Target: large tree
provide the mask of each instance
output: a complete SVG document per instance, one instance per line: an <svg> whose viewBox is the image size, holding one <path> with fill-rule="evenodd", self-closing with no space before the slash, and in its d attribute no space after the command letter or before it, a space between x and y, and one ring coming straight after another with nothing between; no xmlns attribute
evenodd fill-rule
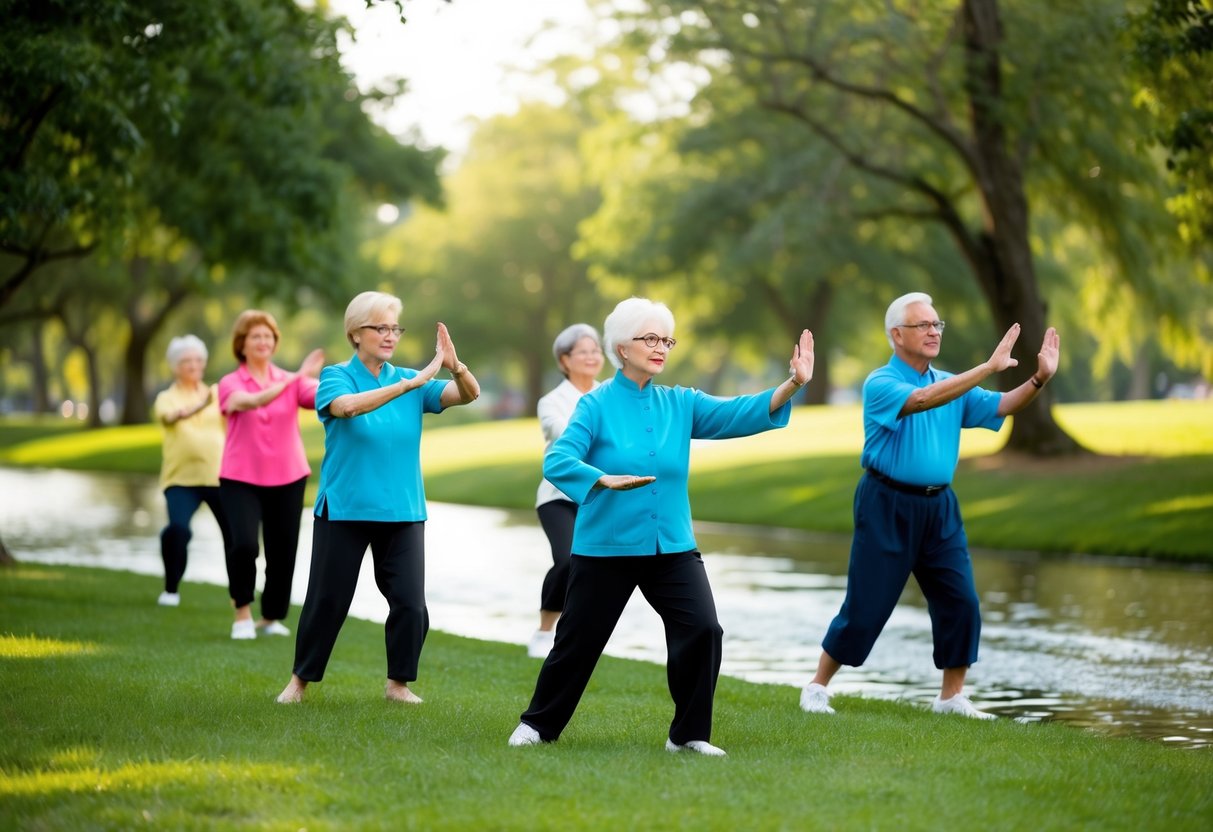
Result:
<svg viewBox="0 0 1213 832"><path fill-rule="evenodd" d="M0 238L8 258L0 304L10 303L43 265L58 258L96 252L123 265L127 278L109 297L131 325L125 359L123 422L146 419L145 358L147 347L176 308L193 296L221 291L304 300L302 292L337 303L347 293L345 282L356 254L362 200L438 199L441 152L405 146L372 124L362 104L380 91L359 92L339 62L336 35L344 23L302 9L290 0L229 0L187 5L171 0L103 0L95 5L11 2L0 69L7 82L0 96L0 122L13 129L5 134L0 175L7 197L0 219Z"/></svg>
<svg viewBox="0 0 1213 832"><path fill-rule="evenodd" d="M1130 88L1118 66L1124 54L1116 17L1104 3L1079 0L1061 7L1041 2L1015 4L1007 17L997 0L944 0L890 3L885 0L827 0L812 4L780 0L741 3L733 0L656 1L625 17L628 38L650 43L650 52L666 64L687 60L717 75L727 73L743 80L761 106L794 120L814 141L827 143L855 171L891 195L867 216L896 224L926 222L944 229L985 301L996 335L1020 322L1019 371L1000 376L1000 383L1013 387L1029 375L1049 317L1035 262L1029 192L1034 179L1052 184L1057 209L1087 218L1122 262L1121 277L1148 290L1152 221L1140 233L1123 219L1157 206L1157 173L1139 149L1117 143L1131 116ZM1016 417L1009 448L1042 455L1074 452L1078 445L1053 421L1048 394Z"/></svg>

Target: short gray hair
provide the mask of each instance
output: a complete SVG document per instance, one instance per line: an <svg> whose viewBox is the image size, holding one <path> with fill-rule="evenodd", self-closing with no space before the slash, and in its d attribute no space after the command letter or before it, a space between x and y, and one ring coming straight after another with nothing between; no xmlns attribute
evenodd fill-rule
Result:
<svg viewBox="0 0 1213 832"><path fill-rule="evenodd" d="M904 323L905 312L908 306L917 303L923 303L933 306L933 301L930 295L920 292L912 292L900 296L891 303L886 311L884 332L891 348L895 346L890 333L891 329Z"/></svg>
<svg viewBox="0 0 1213 832"><path fill-rule="evenodd" d="M674 316L665 304L644 298L633 297L620 302L604 321L605 350L608 358L616 369L622 369L622 362L618 354L618 348L629 343L633 337L642 334L641 329L647 322L654 321L663 325L672 337L674 330Z"/></svg>
<svg viewBox="0 0 1213 832"><path fill-rule="evenodd" d="M171 338L166 351L166 359L171 371L175 371L180 361L188 354L192 352L199 353L205 362L208 358L208 351L204 342L192 334Z"/></svg>
<svg viewBox="0 0 1213 832"><path fill-rule="evenodd" d="M398 318L403 306L402 301L394 295L376 291L365 291L354 297L347 306L344 319L345 332L351 346L357 347L352 334L386 312Z"/></svg>
<svg viewBox="0 0 1213 832"><path fill-rule="evenodd" d="M567 327L556 336L552 346L552 351L558 367L563 374L567 375L560 359L570 354L580 340L587 337L592 338L601 349L601 341L598 331L591 325L584 323L576 323Z"/></svg>

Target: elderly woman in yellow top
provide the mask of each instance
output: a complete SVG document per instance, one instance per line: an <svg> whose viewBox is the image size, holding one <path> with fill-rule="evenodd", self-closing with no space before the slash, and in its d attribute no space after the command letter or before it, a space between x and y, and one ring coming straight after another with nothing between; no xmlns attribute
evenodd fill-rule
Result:
<svg viewBox="0 0 1213 832"><path fill-rule="evenodd" d="M159 605L175 607L180 604L179 585L187 564L187 548L192 535L190 526L193 515L204 501L211 510L220 528L226 552L231 546L230 529L219 496L219 467L225 442L224 423L213 388L202 381L208 358L206 345L192 333L170 340L165 357L174 376L174 382L156 397L152 411L164 434L160 483L165 495L168 523L161 532L161 552L165 570L165 588L158 600Z"/></svg>

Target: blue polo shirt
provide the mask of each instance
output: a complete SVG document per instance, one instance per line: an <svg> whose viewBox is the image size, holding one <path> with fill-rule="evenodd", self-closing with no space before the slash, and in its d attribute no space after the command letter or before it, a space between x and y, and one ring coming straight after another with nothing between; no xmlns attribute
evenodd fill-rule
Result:
<svg viewBox="0 0 1213 832"><path fill-rule="evenodd" d="M388 386L417 375L416 370L384 364L377 379L354 355L346 362L323 368L316 395L316 411L325 430L325 448L314 512L319 517L327 505L329 520L395 522L427 520L425 497L420 466L422 413L442 413L441 396L448 381L433 380L398 397L375 410L352 418L335 418L328 408L336 398Z"/></svg>
<svg viewBox="0 0 1213 832"><path fill-rule="evenodd" d="M581 397L564 433L554 442L544 459L544 477L581 506L576 516L572 553L591 556L638 556L689 551L697 548L692 529L688 486L690 439L720 439L745 436L788 425L791 408L790 401L773 414L769 410L773 389L758 394L731 398L714 397L692 388L662 386L651 382L642 388L618 371L614 378ZM656 476L655 483L624 492L593 487L603 474Z"/></svg>
<svg viewBox="0 0 1213 832"><path fill-rule="evenodd" d="M997 414L1002 394L975 387L957 399L938 407L899 418L898 414L914 391L953 375L930 367L922 374L894 354L886 366L877 369L868 376L863 387L863 404L865 439L861 462L865 469L874 469L895 480L916 485L943 485L951 482L959 457L960 432L962 428L981 427L998 431L1005 420Z"/></svg>

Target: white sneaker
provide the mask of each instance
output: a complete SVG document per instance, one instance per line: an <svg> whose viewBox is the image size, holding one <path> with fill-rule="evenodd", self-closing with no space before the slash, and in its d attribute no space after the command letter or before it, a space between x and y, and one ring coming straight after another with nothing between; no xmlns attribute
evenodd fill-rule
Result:
<svg viewBox="0 0 1213 832"><path fill-rule="evenodd" d="M170 607L178 607L180 603L180 593L171 593L166 591L160 594L157 601L158 605Z"/></svg>
<svg viewBox="0 0 1213 832"><path fill-rule="evenodd" d="M525 723L520 723L511 735L508 741L508 745L512 747L517 747L541 744L542 740L538 732L532 727Z"/></svg>
<svg viewBox="0 0 1213 832"><path fill-rule="evenodd" d="M808 713L834 714L835 710L829 705L830 695L825 686L817 683L810 683L802 689L800 696L800 708Z"/></svg>
<svg viewBox="0 0 1213 832"><path fill-rule="evenodd" d="M933 712L943 714L956 714L971 718L987 720L996 719L996 715L978 710L967 697L960 693L948 699L944 700L937 696L934 701L932 707Z"/></svg>
<svg viewBox="0 0 1213 832"><path fill-rule="evenodd" d="M231 638L235 640L251 640L256 638L256 629L252 619L246 619L233 622L231 630Z"/></svg>
<svg viewBox="0 0 1213 832"><path fill-rule="evenodd" d="M532 636L527 647L527 653L529 657L536 658L546 658L550 652L554 644L555 633L554 630L547 631L541 630L537 630Z"/></svg>
<svg viewBox="0 0 1213 832"><path fill-rule="evenodd" d="M681 745L675 743L668 738L664 747L668 752L675 753L686 750L707 756L726 756L726 752L722 749L713 745L706 741L693 740Z"/></svg>
<svg viewBox="0 0 1213 832"><path fill-rule="evenodd" d="M267 636L289 636L291 633L290 629L288 628L279 621L271 621L257 628L261 634Z"/></svg>

